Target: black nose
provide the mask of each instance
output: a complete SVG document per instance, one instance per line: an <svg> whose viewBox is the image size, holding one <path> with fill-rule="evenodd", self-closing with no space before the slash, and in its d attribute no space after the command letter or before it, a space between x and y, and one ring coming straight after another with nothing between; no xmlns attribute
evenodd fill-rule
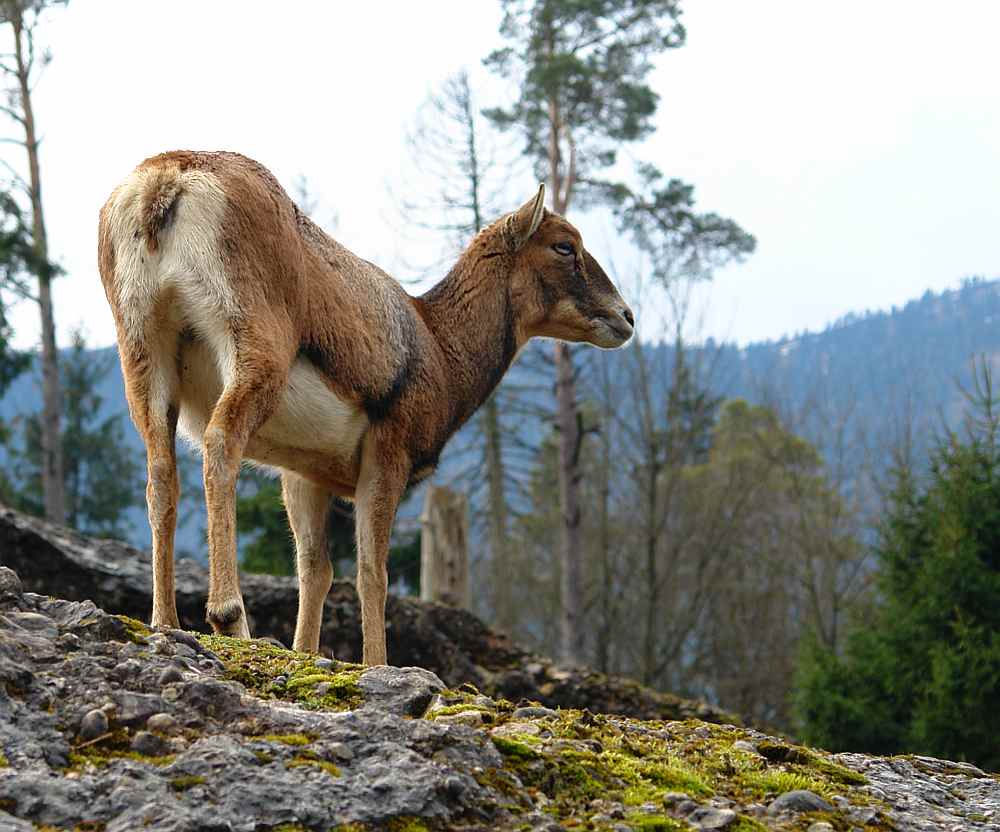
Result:
<svg viewBox="0 0 1000 832"><path fill-rule="evenodd" d="M627 307L622 307L621 314L628 323L634 328L634 317L632 311Z"/></svg>

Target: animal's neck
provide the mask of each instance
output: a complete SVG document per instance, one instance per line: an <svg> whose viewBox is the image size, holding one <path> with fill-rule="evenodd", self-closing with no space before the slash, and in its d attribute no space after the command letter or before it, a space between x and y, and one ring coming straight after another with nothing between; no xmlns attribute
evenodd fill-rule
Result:
<svg viewBox="0 0 1000 832"><path fill-rule="evenodd" d="M443 280L419 299L425 319L441 349L447 363L452 394L455 398L455 420L457 424L464 422L488 397L497 386L513 360L521 343L504 268L503 257L479 259L471 268L461 260Z"/></svg>

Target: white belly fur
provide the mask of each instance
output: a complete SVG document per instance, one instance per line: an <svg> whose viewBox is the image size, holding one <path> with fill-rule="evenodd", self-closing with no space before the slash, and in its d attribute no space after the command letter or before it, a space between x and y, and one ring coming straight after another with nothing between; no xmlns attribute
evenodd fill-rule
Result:
<svg viewBox="0 0 1000 832"><path fill-rule="evenodd" d="M306 359L298 358L292 367L281 400L273 416L259 430L252 441L253 459L262 463L280 464L277 458L268 460L267 446L280 446L286 453L288 449L300 449L313 455L317 453L328 455L341 464L346 464L355 459L363 436L369 424L364 412L335 395L325 383L317 369ZM200 448L204 432L215 404L222 391L222 379L210 347L201 340L184 343L181 358L181 400L179 426L183 434Z"/></svg>

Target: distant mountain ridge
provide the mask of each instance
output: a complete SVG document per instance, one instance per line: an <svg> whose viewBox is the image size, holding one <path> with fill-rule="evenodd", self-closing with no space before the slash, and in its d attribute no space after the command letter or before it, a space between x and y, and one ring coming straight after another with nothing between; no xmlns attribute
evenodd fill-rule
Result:
<svg viewBox="0 0 1000 832"><path fill-rule="evenodd" d="M1000 358L1000 280L968 279L957 289L925 295L893 310L848 315L820 332L807 332L742 347L711 341L687 349L692 361L712 370L704 372L702 381L723 398L739 397L807 415L798 428L824 452L829 451L829 426L824 423L831 411L848 414L852 423L884 442L892 442L910 425L920 453L942 423L954 425L962 412L963 400L958 383L968 383L972 358L983 355L994 368ZM6 422L39 410L42 401L37 375L27 372L15 381L0 403L0 419ZM104 412L123 414L130 444L141 455L143 447L128 418L118 361L100 385ZM182 524L178 534L178 547L201 555L203 520L201 513ZM149 546L149 533L143 510L133 510L133 532L129 542L142 547ZM602 353L599 359L624 368L629 355L621 351ZM522 360L512 368L507 381L517 385L529 374ZM663 344L649 347L652 356L670 360L673 347ZM528 438L540 439L547 428L539 422L524 426ZM458 448L467 445L461 433L451 441L452 464ZM415 514L417 494L404 514ZM114 353L115 346L93 351L102 354ZM810 416L810 401L821 403ZM450 463L446 452L444 468Z"/></svg>

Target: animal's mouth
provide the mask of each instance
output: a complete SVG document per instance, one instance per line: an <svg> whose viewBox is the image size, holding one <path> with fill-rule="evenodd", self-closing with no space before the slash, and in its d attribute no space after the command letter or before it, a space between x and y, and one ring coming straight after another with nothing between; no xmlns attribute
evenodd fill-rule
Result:
<svg viewBox="0 0 1000 832"><path fill-rule="evenodd" d="M632 337L634 329L623 317L607 315L599 315L592 320L598 335L595 344L603 348L613 349L623 345Z"/></svg>

